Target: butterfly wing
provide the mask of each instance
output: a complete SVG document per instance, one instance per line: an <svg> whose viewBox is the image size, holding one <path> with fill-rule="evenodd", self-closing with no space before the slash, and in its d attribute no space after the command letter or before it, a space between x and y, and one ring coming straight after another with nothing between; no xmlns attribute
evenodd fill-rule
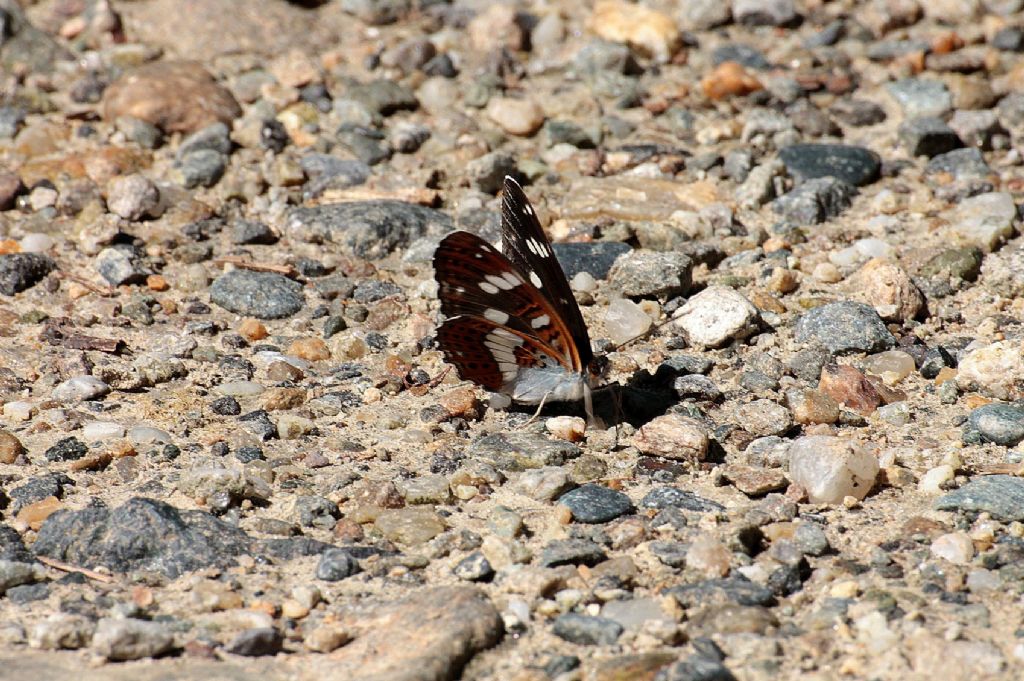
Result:
<svg viewBox="0 0 1024 681"><path fill-rule="evenodd" d="M541 226L533 208L521 187L513 178L506 176L504 181L502 205L502 252L528 279L550 303L558 317L562 319L577 351L579 366L587 367L593 358L588 331L567 279Z"/></svg>
<svg viewBox="0 0 1024 681"><path fill-rule="evenodd" d="M442 239L434 256L435 277L438 282L442 313L450 319L468 317L506 328L529 341L546 355L555 359L567 369L578 373L585 367L575 349L574 339L567 324L552 304L515 264L483 239L468 232L456 231ZM444 349L444 340L439 332L439 339Z"/></svg>

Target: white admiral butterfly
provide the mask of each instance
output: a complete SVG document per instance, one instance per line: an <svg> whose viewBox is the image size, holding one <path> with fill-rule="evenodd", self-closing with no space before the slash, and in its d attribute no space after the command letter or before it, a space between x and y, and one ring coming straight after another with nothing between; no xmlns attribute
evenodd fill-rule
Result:
<svg viewBox="0 0 1024 681"><path fill-rule="evenodd" d="M604 357L594 357L586 325L565 275L527 197L515 179L505 177L502 206L502 251L498 250L477 235L463 231L452 232L441 241L433 259L442 312L447 318L439 328L436 337L447 361L456 367L460 377L522 404L584 400L588 419L594 424L592 396L605 367Z"/></svg>

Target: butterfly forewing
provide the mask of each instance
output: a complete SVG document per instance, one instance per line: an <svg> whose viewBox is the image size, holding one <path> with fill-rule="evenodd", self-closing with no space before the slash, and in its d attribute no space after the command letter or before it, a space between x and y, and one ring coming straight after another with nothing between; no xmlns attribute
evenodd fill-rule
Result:
<svg viewBox="0 0 1024 681"><path fill-rule="evenodd" d="M564 273L544 232L533 208L519 184L509 176L504 179L502 210L502 253L523 272L555 309L556 314L563 320L578 353L579 366L587 367L593 357L587 328Z"/></svg>

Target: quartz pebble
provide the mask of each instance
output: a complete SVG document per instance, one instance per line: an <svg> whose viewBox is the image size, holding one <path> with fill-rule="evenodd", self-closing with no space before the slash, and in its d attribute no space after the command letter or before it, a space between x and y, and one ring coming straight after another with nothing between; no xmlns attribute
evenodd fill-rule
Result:
<svg viewBox="0 0 1024 681"><path fill-rule="evenodd" d="M709 438L706 426L694 419L676 414L669 414L652 420L639 430L635 439L635 445L641 452L672 459L694 462L703 460L707 453Z"/></svg>
<svg viewBox="0 0 1024 681"><path fill-rule="evenodd" d="M791 480L806 489L811 502L837 504L848 496L862 500L873 487L879 468L878 459L855 442L831 436L814 435L802 437L794 441L789 450L789 472Z"/></svg>
<svg viewBox="0 0 1024 681"><path fill-rule="evenodd" d="M731 340L744 338L755 332L758 319L758 311L744 296L732 289L712 286L691 297L675 316L675 324L685 332L693 345L709 347L717 347Z"/></svg>

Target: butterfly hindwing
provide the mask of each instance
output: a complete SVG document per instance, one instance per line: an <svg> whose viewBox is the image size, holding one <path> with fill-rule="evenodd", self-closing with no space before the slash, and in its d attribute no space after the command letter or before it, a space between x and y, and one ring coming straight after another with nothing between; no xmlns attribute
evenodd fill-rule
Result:
<svg viewBox="0 0 1024 681"><path fill-rule="evenodd" d="M573 351L573 338L567 326L550 303L518 267L500 252L478 236L459 230L442 239L434 257L435 276L438 282L442 313L448 318L467 317L482 319L499 326L504 326L525 337L533 339L549 355L571 370L579 371L582 366Z"/></svg>
<svg viewBox="0 0 1024 681"><path fill-rule="evenodd" d="M519 369L544 365L549 352L534 338L508 327L483 318L464 315L448 318L438 329L437 338L447 361L456 367L461 378L474 382L493 392L500 392L516 379Z"/></svg>
<svg viewBox="0 0 1024 681"><path fill-rule="evenodd" d="M578 354L580 366L586 367L593 357L587 328L565 275L543 230L532 206L519 184L507 175L504 181L502 205L502 252L519 269L550 303L559 317L564 321Z"/></svg>

